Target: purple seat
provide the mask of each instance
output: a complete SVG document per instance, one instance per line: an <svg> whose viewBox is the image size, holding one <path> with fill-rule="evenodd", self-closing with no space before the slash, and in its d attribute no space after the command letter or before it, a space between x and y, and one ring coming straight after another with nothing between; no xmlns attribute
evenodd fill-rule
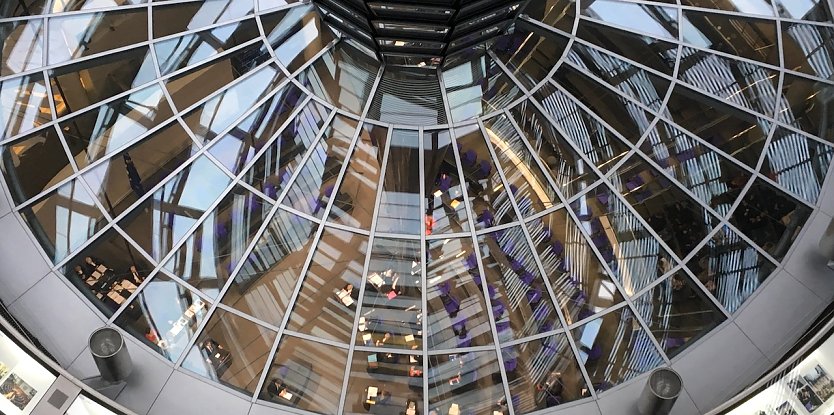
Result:
<svg viewBox="0 0 834 415"><path fill-rule="evenodd" d="M477 156L474 150L469 150L461 154L461 161L463 165L469 167L474 166L477 160Z"/></svg>
<svg viewBox="0 0 834 415"><path fill-rule="evenodd" d="M451 285L448 280L443 282L437 285L438 291L439 291L441 296L449 295L449 294L451 290Z"/></svg>
<svg viewBox="0 0 834 415"><path fill-rule="evenodd" d="M515 358L511 358L504 361L505 369L507 372L511 372L517 369L517 359Z"/></svg>
<svg viewBox="0 0 834 415"><path fill-rule="evenodd" d="M487 227L492 226L493 221L494 217L492 213L487 210L484 210L478 218L478 222L483 222Z"/></svg>
<svg viewBox="0 0 834 415"><path fill-rule="evenodd" d="M540 301L542 297L542 293L540 289L530 289L532 290L528 290L526 294L528 302L532 305L536 304Z"/></svg>
<svg viewBox="0 0 834 415"><path fill-rule="evenodd" d="M447 296L444 302L444 307L449 314L454 314L458 312L460 308L460 302L455 297L451 296Z"/></svg>
<svg viewBox="0 0 834 415"><path fill-rule="evenodd" d="M510 324L508 320L503 320L505 321L496 321L496 328L497 332L503 332L509 329L510 328Z"/></svg>
<svg viewBox="0 0 834 415"><path fill-rule="evenodd" d="M606 193L601 193L596 195L596 197L600 204L605 205L607 205L609 200L609 195Z"/></svg>
<svg viewBox="0 0 834 415"><path fill-rule="evenodd" d="M535 278L534 274L530 271L529 270L525 270L520 277L523 283L524 282L526 285L530 286Z"/></svg>
<svg viewBox="0 0 834 415"><path fill-rule="evenodd" d="M482 160L479 165L476 176L477 178L482 179L488 177L491 172L492 168L490 163L486 160Z"/></svg>
<svg viewBox="0 0 834 415"><path fill-rule="evenodd" d="M466 348L471 346L472 340L470 336L467 335L462 338L458 336L458 343L457 347L460 348Z"/></svg>
<svg viewBox="0 0 834 415"><path fill-rule="evenodd" d="M513 271L517 272L521 270L523 266L521 262L517 259L512 259L510 265L510 266Z"/></svg>
<svg viewBox="0 0 834 415"><path fill-rule="evenodd" d="M492 299L496 297L497 292L496 288L492 285L489 285L487 286L489 298Z"/></svg>
<svg viewBox="0 0 834 415"><path fill-rule="evenodd" d="M506 309L506 307L503 302L499 299L494 301L496 302L492 305L492 307L493 315L495 319L499 319Z"/></svg>
<svg viewBox="0 0 834 415"><path fill-rule="evenodd" d="M551 245L551 251L554 255L559 256L561 256L564 252L564 246L562 242L558 240L555 240Z"/></svg>
<svg viewBox="0 0 834 415"><path fill-rule="evenodd" d="M465 258L465 263L467 267L467 269L476 269L477 267L477 259L474 253L472 253Z"/></svg>
<svg viewBox="0 0 834 415"><path fill-rule="evenodd" d="M451 177L447 175L443 175L439 181L439 189L443 192L444 192L448 191L451 186L452 182L452 181Z"/></svg>
<svg viewBox="0 0 834 415"><path fill-rule="evenodd" d="M533 316L532 316L535 321L540 322L546 319L549 313L549 307L545 306L538 306L534 311Z"/></svg>

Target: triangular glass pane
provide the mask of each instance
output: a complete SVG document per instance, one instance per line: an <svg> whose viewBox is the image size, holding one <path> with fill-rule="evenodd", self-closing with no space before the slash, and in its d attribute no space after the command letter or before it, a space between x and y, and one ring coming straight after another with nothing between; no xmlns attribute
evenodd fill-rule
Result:
<svg viewBox="0 0 834 415"><path fill-rule="evenodd" d="M426 215L426 235L469 231L468 216L457 166L458 166L452 146L449 130L437 130L435 131L425 131L423 137L425 187L427 204Z"/></svg>
<svg viewBox="0 0 834 415"><path fill-rule="evenodd" d="M256 234L263 224L272 205L241 186L237 185L228 193L166 263L163 267L212 298L216 298L224 286L228 278L237 265Z"/></svg>
<svg viewBox="0 0 834 415"><path fill-rule="evenodd" d="M477 124L456 128L455 131L460 159L464 174L465 183L469 200L470 214L475 216L475 225L478 230L515 221L516 214L499 174L496 169L488 149L485 144L483 135Z"/></svg>
<svg viewBox="0 0 834 415"><path fill-rule="evenodd" d="M734 313L739 307L770 275L775 268L774 264L767 259L729 227L725 226L711 238L707 244L688 262L687 266L706 288L724 307L730 313Z"/></svg>
<svg viewBox="0 0 834 415"><path fill-rule="evenodd" d="M378 237L374 241L369 263L356 342L363 346L421 350L423 343L422 322L424 310L422 310L422 295L423 285L421 255L421 245L419 240L382 238Z"/></svg>
<svg viewBox="0 0 834 415"><path fill-rule="evenodd" d="M195 336L211 305L186 287L175 280L157 273L152 280L144 287L124 312L116 319L116 323L141 342L172 362L176 362L187 347L191 338ZM122 287L124 291L129 291L129 287ZM121 286L127 285L122 281Z"/></svg>
<svg viewBox="0 0 834 415"><path fill-rule="evenodd" d="M767 149L765 160L761 168L762 173L776 182L784 188L801 197L810 204L815 204L821 192L823 183L830 166L834 152L832 146L809 138L803 134L778 126Z"/></svg>
<svg viewBox="0 0 834 415"><path fill-rule="evenodd" d="M527 226L551 286L567 323L570 324L586 318L622 302L624 298L613 282L611 277L593 251L578 227L563 208L557 211L529 222Z"/></svg>
<svg viewBox="0 0 834 415"><path fill-rule="evenodd" d="M561 326L554 306L521 227L513 227L508 229L492 232L478 237L485 276L483 283L487 284L487 292L490 297L492 311L500 341L523 338L556 329Z"/></svg>
<svg viewBox="0 0 834 415"><path fill-rule="evenodd" d="M743 197L741 202L731 215L730 222L740 231L773 257L780 260L784 257L812 212L811 208L760 179L756 179L753 185Z"/></svg>
<svg viewBox="0 0 834 415"><path fill-rule="evenodd" d="M427 314L428 346L430 350L441 350L493 344L492 334L482 284L478 279L477 253L470 238L434 240L427 244Z"/></svg>
<svg viewBox="0 0 834 415"><path fill-rule="evenodd" d="M19 212L52 262L56 264L93 236L106 222L104 215L97 205L95 200L77 179L65 184L23 209Z"/></svg>
<svg viewBox="0 0 834 415"><path fill-rule="evenodd" d="M252 251L249 255L223 298L223 303L275 326L280 326L285 313L289 307L298 280L308 254L313 245L316 229L318 225L308 220L279 209Z"/></svg>
<svg viewBox="0 0 834 415"><path fill-rule="evenodd" d="M185 237L198 220L217 200L226 189L231 180L223 171L204 154L198 158L191 164L170 178L167 182L121 220L118 224L124 231L156 261L160 261L181 239Z"/></svg>
<svg viewBox="0 0 834 415"><path fill-rule="evenodd" d="M390 414L406 413L407 408L413 407L418 413L424 413L422 407L424 393L423 384L424 370L422 354L398 354L390 352L375 352L355 351L353 355L348 382L344 413L350 415L365 415L369 413Z"/></svg>
<svg viewBox="0 0 834 415"><path fill-rule="evenodd" d="M615 186L619 188L625 199L657 233L670 248L680 259L688 255L699 242L703 240L718 223L719 219L694 200L680 188L670 183L669 179L650 166L640 156L635 156L619 169L617 175L612 177Z"/></svg>
<svg viewBox="0 0 834 415"><path fill-rule="evenodd" d="M11 196L15 204L20 204L37 195L57 183L71 176L74 172L69 159L62 145L62 141L52 125L44 129L2 146L2 160L0 166Z"/></svg>
<svg viewBox="0 0 834 415"><path fill-rule="evenodd" d="M276 353L269 367L259 398L282 405L323 414L337 414L348 356L348 350L291 336L284 334L281 339Z"/></svg>
<svg viewBox="0 0 834 415"><path fill-rule="evenodd" d="M350 343L359 294L362 283L362 274L368 247L368 237L332 228L325 228L318 243L287 324L287 328L294 331L340 342L346 344Z"/></svg>
<svg viewBox="0 0 834 415"><path fill-rule="evenodd" d="M508 399L505 393L500 373L499 361L494 351L483 351L429 356L428 379L429 391L428 389L429 406L439 413L447 414L456 412L460 413L489 414L497 410L506 410Z"/></svg>
<svg viewBox="0 0 834 415"><path fill-rule="evenodd" d="M310 101L295 118L280 133L273 141L269 142L274 133L278 131L296 105L298 97L287 96L282 100L273 101L268 110L262 113L256 113L250 127L235 130L221 139L209 151L223 163L234 173L240 173L252 159L268 142L268 147L249 168L241 179L260 191L275 201L289 183L293 173L305 154L315 141L330 111L320 104Z"/></svg>
<svg viewBox="0 0 834 415"><path fill-rule="evenodd" d="M668 102L667 109L669 118L679 126L697 136L736 159L751 167L756 166L770 127L770 123L751 114L746 113L728 105L722 100L717 100L679 84L673 90Z"/></svg>
<svg viewBox="0 0 834 415"><path fill-rule="evenodd" d="M227 311L218 309L211 317L182 364L183 367L207 379L219 382L238 391L250 396L254 394L276 336L275 332Z"/></svg>
<svg viewBox="0 0 834 415"><path fill-rule="evenodd" d="M376 232L414 234L420 234L423 223L423 216L420 211L420 185L419 180L415 180L415 173L419 172L419 147L420 139L416 130L394 130L391 135L391 140L386 160L386 167L379 202L379 208L376 228Z"/></svg>
<svg viewBox="0 0 834 415"><path fill-rule="evenodd" d="M102 233L94 242L84 248L65 263L61 271L74 286L93 304L98 307L105 316L111 316L120 308L154 268L153 264L137 249L126 240L114 227Z"/></svg>
<svg viewBox="0 0 834 415"><path fill-rule="evenodd" d="M594 388L598 393L650 371L664 363L663 359L651 339L649 334L644 331L628 307L623 307L572 330L571 334L579 350L579 360L585 367Z"/></svg>
<svg viewBox="0 0 834 415"><path fill-rule="evenodd" d="M634 300L634 306L668 356L672 357L682 351L690 344L725 320L726 318L684 271L678 271Z"/></svg>
<svg viewBox="0 0 834 415"><path fill-rule="evenodd" d="M351 155L342 181L335 196L335 200L330 212L328 221L337 223L360 229L369 230L372 222L375 206L371 201L375 200L380 180L383 153L387 140L387 128L366 123L360 130L359 138Z"/></svg>
<svg viewBox="0 0 834 415"><path fill-rule="evenodd" d="M579 365L565 334L558 334L514 346L502 348L502 354L505 364L512 401L515 413L527 413L563 404L589 396L588 390Z"/></svg>
<svg viewBox="0 0 834 415"><path fill-rule="evenodd" d="M631 150L623 142L596 119L590 116L583 110L566 94L549 84L545 84L534 95L535 99L540 102L544 110L549 114L559 131L564 133L566 138L593 163L604 172L608 171L623 157Z"/></svg>
<svg viewBox="0 0 834 415"><path fill-rule="evenodd" d="M546 165L546 170L564 195L569 198L586 188L599 179L592 169L566 141L564 137L559 133L531 101L525 101L509 110L511 115L519 127L523 136L532 147L537 156Z"/></svg>
<svg viewBox="0 0 834 415"><path fill-rule="evenodd" d="M504 62L509 72L529 90L535 89L536 85L547 77L569 44L569 40L564 36L555 32L545 29L517 18L512 33L499 37L491 48L498 58Z"/></svg>
<svg viewBox="0 0 834 415"><path fill-rule="evenodd" d="M519 209L523 216L527 217L555 206L560 203L558 196L510 121L506 115L501 115L485 122L484 129L490 142Z"/></svg>
<svg viewBox="0 0 834 415"><path fill-rule="evenodd" d="M714 151L667 122L659 120L642 145L641 150L673 177L684 187L690 190L702 203L707 204L717 211L722 217L726 215L750 177L750 173L744 170L719 153ZM657 177L661 182L666 183L662 177Z"/></svg>

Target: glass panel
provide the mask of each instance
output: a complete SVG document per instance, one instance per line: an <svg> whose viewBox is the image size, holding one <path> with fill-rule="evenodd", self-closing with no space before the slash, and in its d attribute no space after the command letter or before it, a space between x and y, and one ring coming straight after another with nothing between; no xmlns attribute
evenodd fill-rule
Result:
<svg viewBox="0 0 834 415"><path fill-rule="evenodd" d="M424 188L426 192L426 235L456 232L465 232L469 230L468 217L462 191L461 181L458 172L458 165L452 147L451 137L448 130L440 130L436 131L425 131L423 137L424 163L425 175Z"/></svg>
<svg viewBox="0 0 834 415"><path fill-rule="evenodd" d="M603 86L600 81L590 77L585 73L568 65L562 65L553 76L555 82L565 88L572 99L584 105L584 108L576 105L574 109L578 116L587 120L595 117L603 120L622 136L635 145L649 127L655 115L646 111L631 101ZM645 98L654 102L661 99L660 93L655 92L645 92ZM662 81L656 89L665 92L667 88L666 81ZM587 137L579 141L588 141ZM595 120L590 122L599 122Z"/></svg>
<svg viewBox="0 0 834 415"><path fill-rule="evenodd" d="M689 275L679 271L634 300L635 307L668 356L672 357L684 349L698 338L725 320L724 316L710 301L699 287L691 281Z"/></svg>
<svg viewBox="0 0 834 415"><path fill-rule="evenodd" d="M395 71L384 71L367 115L371 119L394 124L431 126L446 123L446 111L440 88L441 88L436 70L420 67L407 68L403 67ZM420 97L418 101L414 96Z"/></svg>
<svg viewBox="0 0 834 415"><path fill-rule="evenodd" d="M783 31L782 40L782 45L785 62L785 67L811 75L821 79L829 79L834 73L834 27L787 22L782 22L781 26ZM823 20L828 20L827 15ZM793 4L799 3L787 2Z"/></svg>
<svg viewBox="0 0 834 415"><path fill-rule="evenodd" d="M79 169L83 169L95 161L105 157L121 147L141 136L151 129L171 118L173 114L160 86L153 85L61 122L60 127L72 154Z"/></svg>
<svg viewBox="0 0 834 415"><path fill-rule="evenodd" d="M288 308L302 270L309 252L312 246L318 224L279 209L238 273L223 299L223 303L276 326L280 326Z"/></svg>
<svg viewBox="0 0 834 415"><path fill-rule="evenodd" d="M57 263L89 239L101 226L104 222L103 214L95 204L95 200L77 180L73 180L46 195L40 200L20 211L20 212L33 234L37 238L47 255L52 259L53 263Z"/></svg>
<svg viewBox="0 0 834 415"><path fill-rule="evenodd" d="M764 120L731 107L719 100L713 99L678 84L673 90L667 106L670 117L676 124L694 134L738 160L751 167L755 166L762 151L770 124Z"/></svg>
<svg viewBox="0 0 834 415"><path fill-rule="evenodd" d="M47 96L46 86L41 72L12 79L8 79L0 83L0 139L19 134L33 129L50 121L52 113Z"/></svg>
<svg viewBox="0 0 834 415"><path fill-rule="evenodd" d="M6 18L38 15L44 13L47 9L48 0L32 0L25 2L3 2L0 6L0 18Z"/></svg>
<svg viewBox="0 0 834 415"><path fill-rule="evenodd" d="M97 240L83 249L64 265L62 271L72 284L76 286L92 304L96 306L108 317L114 313L141 284L154 267L140 252L126 241L116 230L111 228L99 236ZM138 311L133 308L124 312L134 313Z"/></svg>
<svg viewBox="0 0 834 415"><path fill-rule="evenodd" d="M571 331L579 351L580 362L584 365L594 388L598 392L606 390L616 385L627 381L643 373L648 372L664 363L657 349L628 308L624 307L587 323ZM591 396L586 390L581 396Z"/></svg>
<svg viewBox="0 0 834 415"><path fill-rule="evenodd" d="M832 160L834 153L833 147L811 139L804 135L782 127L778 127L768 147L765 159L761 169L763 173L786 189L790 190L794 194L800 196L812 204L816 204L821 191L823 182Z"/></svg>
<svg viewBox="0 0 834 415"><path fill-rule="evenodd" d="M486 280L485 281L499 338L502 342L546 332L560 327L556 311L541 274L533 257L533 253L527 243L521 227L515 227L483 235L478 237Z"/></svg>
<svg viewBox="0 0 834 415"><path fill-rule="evenodd" d="M273 360L259 398L283 405L324 414L333 414L337 413L348 355L348 350L285 335L281 339L277 352Z"/></svg>
<svg viewBox="0 0 834 415"><path fill-rule="evenodd" d="M321 105L310 101L294 119L270 142L274 130L278 131L289 116L289 111L294 110L293 96L289 96L284 100L273 102L265 113L257 112L239 126L221 139L210 151L215 155L221 154L221 160L228 160L227 166L235 173L240 173L260 149L269 143L267 149L251 166L242 179L272 199L277 199L289 183L293 173L310 147L314 144L325 122L330 111ZM249 124L252 117L254 117L252 128L240 129L240 127Z"/></svg>
<svg viewBox="0 0 834 415"><path fill-rule="evenodd" d="M752 63L738 60L687 47L682 48L680 79L701 90L742 107L770 116L774 115L777 94L776 87L778 72Z"/></svg>
<svg viewBox="0 0 834 415"><path fill-rule="evenodd" d="M418 414L423 413L423 363L422 355L410 355L376 352L365 352L355 351L353 357L345 404L345 414L365 414L369 413L390 414L406 413L411 408Z"/></svg>
<svg viewBox="0 0 834 415"><path fill-rule="evenodd" d="M43 23L41 19L25 21L16 21L0 24L0 35L3 60L0 64L0 76L6 76L22 72L43 66Z"/></svg>
<svg viewBox="0 0 834 415"><path fill-rule="evenodd" d="M585 19L580 19L577 30L577 36L599 47L599 49L612 52L671 76L674 67L678 52L677 44L665 41L648 36L635 34Z"/></svg>
<svg viewBox="0 0 834 415"><path fill-rule="evenodd" d="M793 75L785 74L783 88L781 96L782 103L778 118L788 124L796 127L809 134L814 135L834 143L834 85L823 83Z"/></svg>
<svg viewBox="0 0 834 415"><path fill-rule="evenodd" d="M557 128L566 134L566 138L576 146L593 163L604 172L608 171L623 157L628 154L629 148L605 126L582 109L566 94L549 84L546 84L533 95L541 104L543 108L552 118Z"/></svg>
<svg viewBox="0 0 834 415"><path fill-rule="evenodd" d="M231 190L197 228L194 232L175 253L165 265L165 269L173 273L212 298L216 298L225 283L264 222L273 205L238 185Z"/></svg>
<svg viewBox="0 0 834 415"><path fill-rule="evenodd" d="M246 78L214 96L184 116L185 123L194 134L198 141L205 143L215 138L219 133L227 128L260 100L272 93L277 86L285 79L283 74L276 66L270 65L257 71ZM288 88L285 84L284 89Z"/></svg>
<svg viewBox="0 0 834 415"><path fill-rule="evenodd" d="M77 63L60 67L50 70L50 80L57 116L62 116L87 107L154 80L156 76L152 61L147 47L139 47L130 50L114 53Z"/></svg>
<svg viewBox="0 0 834 415"><path fill-rule="evenodd" d="M507 398L504 391L498 361L495 352L468 352L446 355L429 356L429 391L429 404L432 411L444 414L453 414L457 413L466 414L485 415L492 414L497 410L503 413L507 408Z"/></svg>
<svg viewBox="0 0 834 415"><path fill-rule="evenodd" d="M562 209L528 223L527 226L556 298L568 324L584 319L623 301L622 296L612 281L610 276L583 236L579 228L567 214L565 210ZM600 240L598 247L605 249L604 238L596 234L594 241ZM547 295L547 293L538 292L534 296Z"/></svg>
<svg viewBox="0 0 834 415"><path fill-rule="evenodd" d="M568 33L572 31L573 21L575 18L575 11L576 5L574 1L568 0L544 0L546 1L528 2L522 12L531 18Z"/></svg>
<svg viewBox="0 0 834 415"><path fill-rule="evenodd" d="M722 216L726 216L742 188L750 178L750 174L716 152L697 141L667 122L660 120L641 147L642 152L650 157L669 174L690 191L703 203L708 204ZM662 178L658 178L662 183L671 184ZM639 197L648 196L641 193Z"/></svg>
<svg viewBox="0 0 834 415"><path fill-rule="evenodd" d="M583 0L580 8L583 16L591 17L612 25L617 26L656 37L674 40L678 39L677 30L677 12L675 8L650 5L646 5L613 0L601 0L591 1Z"/></svg>
<svg viewBox="0 0 834 415"><path fill-rule="evenodd" d="M269 59L268 54L262 54L258 49L260 45L254 44L235 51L211 62L193 68L185 72L168 79L166 83L166 88L170 94L174 104L179 110L183 110L212 94L227 88L231 83L245 75Z"/></svg>
<svg viewBox="0 0 834 415"><path fill-rule="evenodd" d="M250 14L253 10L254 0L204 0L199 2L189 2L166 5L154 5L153 10L153 36L158 38L185 31L197 29L214 24L236 19Z"/></svg>
<svg viewBox="0 0 834 415"><path fill-rule="evenodd" d="M357 121L343 116L336 116L326 130L295 179L282 203L304 213L321 218L334 189L339 174L347 157L349 148L357 128Z"/></svg>
<svg viewBox="0 0 834 415"><path fill-rule="evenodd" d="M551 124L531 101L525 101L509 110L511 115L518 126L524 139L531 145L539 159L544 163L548 172L565 197L572 197L599 179L594 172L559 132Z"/></svg>
<svg viewBox="0 0 834 415"><path fill-rule="evenodd" d="M254 394L277 333L221 309L217 309L183 362L183 367L211 380L216 381L249 395Z"/></svg>
<svg viewBox="0 0 834 415"><path fill-rule="evenodd" d="M475 224L477 230L515 221L517 216L502 181L495 167L481 131L477 124L455 128L457 143L464 174L464 179L469 199L469 204L472 214L476 215Z"/></svg>
<svg viewBox="0 0 834 415"><path fill-rule="evenodd" d="M779 62L779 54L777 42L776 25L775 20L757 19L746 16L740 16L700 12L700 11L684 9L683 13L682 32L683 41L698 47L710 49L778 66Z"/></svg>
<svg viewBox="0 0 834 415"><path fill-rule="evenodd" d="M811 209L790 196L761 180L757 179L742 199L740 204L731 215L730 222L738 229L777 260L781 260L785 255L810 215Z"/></svg>
<svg viewBox="0 0 834 415"><path fill-rule="evenodd" d="M420 139L416 130L394 130L391 135L391 141L388 152L385 172L379 204L379 210L376 228L376 232L383 232L413 234L419 234L421 229L419 163L419 145Z"/></svg>
<svg viewBox="0 0 834 415"><path fill-rule="evenodd" d="M628 202L658 234L669 247L682 259L701 241L705 238L717 223L718 219L697 203L681 189L671 184L668 179L646 163L639 157L633 157L618 172L613 181Z"/></svg>
<svg viewBox="0 0 834 415"><path fill-rule="evenodd" d="M372 87L379 69L379 65L374 56L367 55L347 42L338 42L334 47L323 55L297 77L299 81L313 91L315 95L343 110L357 114L361 114L367 101L369 100Z"/></svg>
<svg viewBox="0 0 834 415"><path fill-rule="evenodd" d="M180 69L194 65L218 54L241 45L255 38L260 35L255 19L248 19L226 25L161 41L154 44L160 69L162 75L166 75Z"/></svg>
<svg viewBox="0 0 834 415"><path fill-rule="evenodd" d="M627 294L631 296L658 278L672 269L674 263L671 257L666 251L641 223L606 186L601 185L570 205L580 221L580 225L587 230L593 243L598 249Z"/></svg>
<svg viewBox="0 0 834 415"><path fill-rule="evenodd" d="M826 12L826 5L825 1L819 0L809 0L797 2L786 0L775 0L776 8L780 15L787 18L813 20L820 21L829 21L830 12Z"/></svg>
<svg viewBox="0 0 834 415"><path fill-rule="evenodd" d="M687 266L706 288L724 307L730 313L734 313L745 300L759 287L775 268L775 266L730 228L725 226L690 260Z"/></svg>
<svg viewBox="0 0 834 415"><path fill-rule="evenodd" d="M485 123L484 128L500 165L521 213L526 217L553 207L560 203L559 198L512 124L507 116L502 115L491 119Z"/></svg>
<svg viewBox="0 0 834 415"><path fill-rule="evenodd" d="M507 372L509 386L515 413L527 413L555 406L583 398L587 393L587 387L578 364L565 335L561 334L501 349Z"/></svg>
<svg viewBox="0 0 834 415"><path fill-rule="evenodd" d="M514 32L510 35L500 37L491 49L505 64L515 78L529 90L531 90L547 77L568 46L568 39L559 34L546 30L520 19L515 22Z"/></svg>
<svg viewBox="0 0 834 415"><path fill-rule="evenodd" d="M67 178L74 172L55 128L51 126L44 129L2 146L2 171L11 195L16 204L22 203L50 187Z"/></svg>
<svg viewBox="0 0 834 415"><path fill-rule="evenodd" d="M495 61L488 54L483 54L457 66L443 69L443 80L452 120L457 122L503 109L521 94L520 90Z"/></svg>
<svg viewBox="0 0 834 415"><path fill-rule="evenodd" d="M52 65L139 43L147 40L148 33L147 10L143 8L135 9L119 10L98 13L80 14L53 17L49 19L48 63Z"/></svg>
<svg viewBox="0 0 834 415"><path fill-rule="evenodd" d="M770 17L774 15L774 10L770 0L732 0L725 2L716 2L709 0L681 0L682 4L699 8L725 10L727 11L762 15ZM775 0L776 4L780 0Z"/></svg>
<svg viewBox="0 0 834 415"><path fill-rule="evenodd" d="M329 43L335 39L329 28L322 24L321 18L313 5L307 5L292 8L287 11L281 11L261 17L268 42L274 50L277 58L287 69L291 73L295 72Z"/></svg>
<svg viewBox="0 0 834 415"><path fill-rule="evenodd" d="M54 0L52 3L52 12L55 13L63 12L84 10L100 8L111 7L115 5L119 6L126 5L136 5L145 3L149 0Z"/></svg>
<svg viewBox="0 0 834 415"><path fill-rule="evenodd" d="M197 221L225 190L231 180L207 156L201 156L191 164L172 177L149 198L133 209L118 225L141 247L158 262L184 237Z"/></svg>
<svg viewBox="0 0 834 415"><path fill-rule="evenodd" d="M356 342L361 345L391 348L421 349L423 340L422 325L423 312L422 308L421 247L419 240L378 238L374 240L368 272Z"/></svg>
<svg viewBox="0 0 834 415"><path fill-rule="evenodd" d="M128 308L117 318L116 323L143 343L173 362L177 361L188 345L211 305L174 280L168 278L158 273L140 292Z"/></svg>
<svg viewBox="0 0 834 415"><path fill-rule="evenodd" d="M493 343L491 328L476 259L477 252L473 246L471 238L435 240L427 244L427 266L428 348L438 350L488 345Z"/></svg>
<svg viewBox="0 0 834 415"><path fill-rule="evenodd" d="M325 228L306 274L287 325L287 329L349 344L352 333L366 255L368 251L368 237L332 228Z"/></svg>
<svg viewBox="0 0 834 415"><path fill-rule="evenodd" d="M370 229L375 207L374 203L379 185L382 166L382 156L387 140L387 128L365 123L360 130L359 138L353 151L342 182L339 187L328 220L334 222L360 229Z"/></svg>
<svg viewBox="0 0 834 415"><path fill-rule="evenodd" d="M114 155L106 162L100 164L83 174L83 178L96 194L104 207L112 217L116 217L189 159L192 153L193 142L178 123L174 122L134 145Z"/></svg>

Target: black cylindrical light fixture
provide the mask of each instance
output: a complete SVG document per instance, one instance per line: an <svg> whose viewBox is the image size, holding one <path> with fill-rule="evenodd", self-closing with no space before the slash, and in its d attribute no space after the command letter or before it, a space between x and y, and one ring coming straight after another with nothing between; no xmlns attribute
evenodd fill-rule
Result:
<svg viewBox="0 0 834 415"><path fill-rule="evenodd" d="M125 380L130 374L133 368L132 361L129 354L123 337L117 330L107 327L96 329L89 338L89 345L91 353L100 373L102 380L113 383L119 382Z"/></svg>
<svg viewBox="0 0 834 415"><path fill-rule="evenodd" d="M670 413L682 389L682 380L678 373L669 368L658 368L652 372L638 402L638 410L641 415L666 415Z"/></svg>

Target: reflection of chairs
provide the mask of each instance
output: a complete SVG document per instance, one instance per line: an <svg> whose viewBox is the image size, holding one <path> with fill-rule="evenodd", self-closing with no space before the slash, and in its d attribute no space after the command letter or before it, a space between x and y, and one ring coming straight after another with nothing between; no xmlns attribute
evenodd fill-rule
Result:
<svg viewBox="0 0 834 415"><path fill-rule="evenodd" d="M467 151L461 154L461 160L462 164L466 167L473 167L477 160L477 156L474 150L467 150Z"/></svg>

